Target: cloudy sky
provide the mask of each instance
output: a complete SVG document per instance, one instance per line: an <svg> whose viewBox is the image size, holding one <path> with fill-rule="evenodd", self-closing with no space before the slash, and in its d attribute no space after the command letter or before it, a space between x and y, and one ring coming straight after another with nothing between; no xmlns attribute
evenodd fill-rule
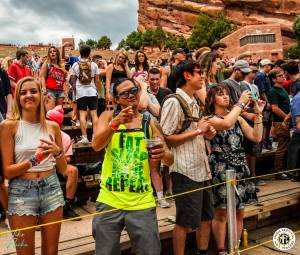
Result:
<svg viewBox="0 0 300 255"><path fill-rule="evenodd" d="M0 43L14 43L18 44L39 43L53 43L57 44L61 42L61 38L74 36L77 44L80 38L84 40L91 38L94 39L99 39L102 35L106 35L112 39L114 47L129 33L137 28L137 18L138 0L0 0L0 25L1 29L0 36Z"/></svg>

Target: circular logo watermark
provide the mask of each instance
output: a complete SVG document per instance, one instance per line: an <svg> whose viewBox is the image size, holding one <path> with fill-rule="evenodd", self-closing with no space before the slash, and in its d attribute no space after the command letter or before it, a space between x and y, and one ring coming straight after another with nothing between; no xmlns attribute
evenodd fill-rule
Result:
<svg viewBox="0 0 300 255"><path fill-rule="evenodd" d="M291 249L295 244L296 239L295 236L294 232L288 228L280 228L274 233L273 238L273 242L276 248L282 251L286 251Z"/></svg>

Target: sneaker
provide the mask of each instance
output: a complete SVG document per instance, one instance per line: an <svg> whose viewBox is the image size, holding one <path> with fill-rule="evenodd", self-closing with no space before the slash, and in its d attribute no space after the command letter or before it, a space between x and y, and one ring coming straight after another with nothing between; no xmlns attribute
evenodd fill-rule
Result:
<svg viewBox="0 0 300 255"><path fill-rule="evenodd" d="M164 199L160 199L162 200L158 200L158 206L162 208L169 208L170 206L170 204Z"/></svg>
<svg viewBox="0 0 300 255"><path fill-rule="evenodd" d="M76 143L79 144L89 144L89 140L85 137L81 137L81 139Z"/></svg>
<svg viewBox="0 0 300 255"><path fill-rule="evenodd" d="M255 186L262 186L266 185L266 182L263 180L259 179L255 181Z"/></svg>
<svg viewBox="0 0 300 255"><path fill-rule="evenodd" d="M288 175L284 174L277 174L276 176L275 174L275 179L280 180L290 180L290 177Z"/></svg>
<svg viewBox="0 0 300 255"><path fill-rule="evenodd" d="M76 213L72 207L70 206L64 206L63 211L63 218L65 219L69 219L79 217L80 215ZM75 221L79 221L82 219L80 218L76 219L73 220Z"/></svg>
<svg viewBox="0 0 300 255"><path fill-rule="evenodd" d="M78 120L76 120L75 126L78 127L80 127L80 121Z"/></svg>
<svg viewBox="0 0 300 255"><path fill-rule="evenodd" d="M93 125L91 121L89 119L87 122L87 126L92 126Z"/></svg>

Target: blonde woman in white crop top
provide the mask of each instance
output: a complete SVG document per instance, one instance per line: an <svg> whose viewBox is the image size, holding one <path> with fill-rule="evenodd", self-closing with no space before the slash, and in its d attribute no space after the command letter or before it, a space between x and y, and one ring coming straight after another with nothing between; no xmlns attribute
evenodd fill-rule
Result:
<svg viewBox="0 0 300 255"><path fill-rule="evenodd" d="M41 92L41 86L38 81L31 77L26 77L18 82L15 95L12 119L4 121L1 125L1 147L4 177L10 180L9 187L8 216L11 229L13 230L37 225L37 222L44 224L62 219L64 200L62 191L56 174L56 170L64 174L67 164L65 158L62 153L62 141L59 127L56 123L46 120L44 111L43 98ZM42 242L42 254L57 254L60 230L60 224L54 224L41 228ZM17 254L35 254L35 228L18 232L17 238L15 238Z"/></svg>

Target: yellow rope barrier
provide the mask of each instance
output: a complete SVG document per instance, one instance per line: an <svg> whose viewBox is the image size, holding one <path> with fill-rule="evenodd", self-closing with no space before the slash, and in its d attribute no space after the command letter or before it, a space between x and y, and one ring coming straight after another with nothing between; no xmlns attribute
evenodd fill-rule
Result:
<svg viewBox="0 0 300 255"><path fill-rule="evenodd" d="M126 207L122 209L116 209L116 208L100 212L98 212L81 216L73 218L56 221L38 225L28 227L0 232L0 236L1 235L17 232L28 230L40 227L43 227L55 224L72 221L77 219L81 219L98 215L102 215L108 213L120 210L128 209L130 207ZM156 199L156 201L174 198L192 193L222 185L228 183L232 182L233 181L228 181L226 182L225 182L214 184L204 187L184 192L173 195L167 196L163 198L159 199ZM236 180L236 182L238 182L256 179L272 176L278 174L288 173L295 172L300 170L300 168L297 169L289 170L268 174L253 177L243 178L245 179ZM269 240L257 245L255 245L251 247L240 250L240 252L244 252L264 245L268 243L272 242L272 240ZM293 232L296 233L300 233L300 229L299 231ZM230 253L230 255L234 255L234 253Z"/></svg>

